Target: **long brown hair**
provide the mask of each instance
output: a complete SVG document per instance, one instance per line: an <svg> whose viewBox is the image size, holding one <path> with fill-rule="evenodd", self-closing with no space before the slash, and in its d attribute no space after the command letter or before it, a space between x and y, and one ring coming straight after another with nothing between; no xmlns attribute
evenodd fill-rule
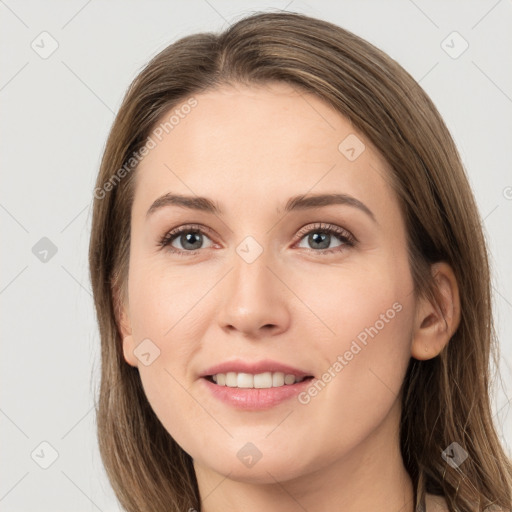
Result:
<svg viewBox="0 0 512 512"><path fill-rule="evenodd" d="M457 149L438 111L424 91L398 63L366 41L333 24L299 13L257 13L238 21L220 34L204 33L184 37L157 54L131 84L112 127L104 153L96 185L89 255L90 273L100 331L102 361L97 420L100 452L111 484L123 507L130 512L200 510L200 497L191 458L171 437L153 412L145 396L137 369L124 362L120 333L116 321L120 301L125 300L129 261L130 221L137 157L157 124L170 109L204 91L229 83L260 84L278 80L320 97L353 123L376 147L392 167L390 179L396 191L407 228L411 270L417 294L436 300L430 265L441 260L451 265L457 278L461 302L461 323L446 347L437 357L424 361L411 359L402 388L401 453L415 490L415 506L418 511L426 492L445 496L450 511L477 511L494 504L508 510L511 504L512 468L495 431L490 403L490 363L497 365L498 350L492 323L490 277L486 246L478 212ZM440 454L455 441L469 454L462 465L453 469Z"/></svg>

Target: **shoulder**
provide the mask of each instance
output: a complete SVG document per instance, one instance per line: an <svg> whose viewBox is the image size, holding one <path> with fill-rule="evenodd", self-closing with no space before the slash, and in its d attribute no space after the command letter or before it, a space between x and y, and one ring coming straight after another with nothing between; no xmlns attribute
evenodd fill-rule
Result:
<svg viewBox="0 0 512 512"><path fill-rule="evenodd" d="M425 500L426 512L450 512L446 502L445 497L427 493L425 495Z"/></svg>

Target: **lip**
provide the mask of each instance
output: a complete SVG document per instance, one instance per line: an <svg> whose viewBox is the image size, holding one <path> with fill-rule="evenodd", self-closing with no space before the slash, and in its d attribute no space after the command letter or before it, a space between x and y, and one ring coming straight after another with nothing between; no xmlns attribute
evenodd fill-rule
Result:
<svg viewBox="0 0 512 512"><path fill-rule="evenodd" d="M250 362L237 359L236 360L226 361L208 368L201 373L200 377L205 377L214 375L220 373L226 373L230 372L243 373L258 374L266 372L282 372L286 374L292 374L298 377L303 377L312 376L312 374L297 368L271 360L263 360L255 362Z"/></svg>
<svg viewBox="0 0 512 512"><path fill-rule="evenodd" d="M278 387L266 388L241 388L222 386L215 384L204 377L199 379L212 395L224 403L236 408L248 411L261 411L270 409L287 400L291 399L307 388L314 379L307 379L297 383Z"/></svg>

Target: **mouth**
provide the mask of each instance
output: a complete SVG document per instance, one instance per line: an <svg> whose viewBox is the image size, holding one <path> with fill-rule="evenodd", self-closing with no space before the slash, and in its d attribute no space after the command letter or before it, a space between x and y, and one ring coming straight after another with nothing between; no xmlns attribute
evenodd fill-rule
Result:
<svg viewBox="0 0 512 512"><path fill-rule="evenodd" d="M200 379L209 393L214 397L229 406L239 410L250 411L263 411L271 409L282 403L287 403L306 389L314 377L309 375L297 375L280 372L266 372L255 374L231 372L206 375Z"/></svg>
<svg viewBox="0 0 512 512"><path fill-rule="evenodd" d="M297 375L290 373L278 372L280 371L272 372L271 371L256 374L241 372L234 372L220 373L204 376L205 379L218 386L222 386L234 388L251 389L261 389L278 388L286 386L290 386L304 381L313 379L313 375Z"/></svg>
<svg viewBox="0 0 512 512"><path fill-rule="evenodd" d="M261 411L270 409L295 397L308 387L314 375L307 370L269 359L257 361L247 361L237 359L217 364L204 370L199 376L207 392L217 399L233 408L249 411Z"/></svg>

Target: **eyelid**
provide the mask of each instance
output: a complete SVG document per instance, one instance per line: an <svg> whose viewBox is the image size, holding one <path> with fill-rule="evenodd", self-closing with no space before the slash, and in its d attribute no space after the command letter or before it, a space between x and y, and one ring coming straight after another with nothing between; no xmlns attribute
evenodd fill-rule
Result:
<svg viewBox="0 0 512 512"><path fill-rule="evenodd" d="M168 249L172 252L179 253L185 252L188 254L193 254L197 253L200 249L193 251L185 251L178 249L172 248L170 244L177 236L183 232L189 232L196 231L202 234L215 234L214 230L206 226L199 224L192 223L188 224L181 225L166 232L159 240L158 245L160 249Z"/></svg>
<svg viewBox="0 0 512 512"><path fill-rule="evenodd" d="M295 244L301 241L307 235L312 232L318 231L336 235L341 239L345 239L345 242L340 246L329 249L314 250L316 249L306 248L307 251L320 254L328 254L340 252L342 248L347 246L352 247L359 242L354 235L346 229L336 225L322 222L317 222L304 225L294 236ZM167 231L158 243L159 249L166 249L173 253L180 255L195 255L202 249L198 249L191 251L186 251L172 247L171 244L182 232L198 232L204 235L216 234L214 230L201 224L185 224Z"/></svg>
<svg viewBox="0 0 512 512"><path fill-rule="evenodd" d="M321 222L317 222L308 224L302 228L298 231L294 238L300 240L306 235L313 231L322 231L335 234L341 237L346 239L351 245L355 245L358 241L356 237L352 233L346 229L341 227L334 224L327 223ZM314 251L317 252L322 252L320 251Z"/></svg>

